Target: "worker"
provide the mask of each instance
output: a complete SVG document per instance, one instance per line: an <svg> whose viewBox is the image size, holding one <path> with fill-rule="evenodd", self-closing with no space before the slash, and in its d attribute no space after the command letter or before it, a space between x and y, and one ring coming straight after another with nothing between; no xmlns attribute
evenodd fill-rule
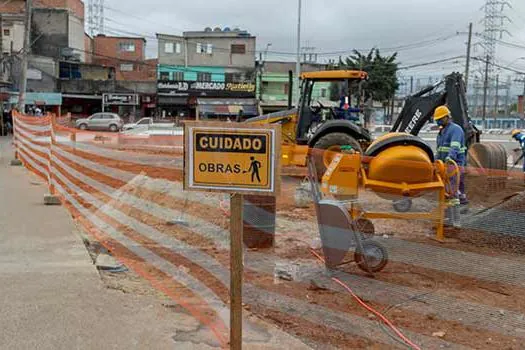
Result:
<svg viewBox="0 0 525 350"><path fill-rule="evenodd" d="M525 156L525 133L522 132L522 130L516 129L515 128L512 132L512 138L513 138L520 143L520 149L515 149L515 151L520 151L522 152L522 156L519 158L524 158ZM525 160L523 166L523 170L525 173Z"/></svg>
<svg viewBox="0 0 525 350"><path fill-rule="evenodd" d="M459 199L462 205L469 204L465 193L464 174L464 168L466 165L466 150L465 135L463 129L452 121L451 113L448 107L444 105L435 109L434 116L434 120L440 128L440 131L437 137L437 159L446 162L451 160L457 163L460 168L459 191L456 198Z"/></svg>

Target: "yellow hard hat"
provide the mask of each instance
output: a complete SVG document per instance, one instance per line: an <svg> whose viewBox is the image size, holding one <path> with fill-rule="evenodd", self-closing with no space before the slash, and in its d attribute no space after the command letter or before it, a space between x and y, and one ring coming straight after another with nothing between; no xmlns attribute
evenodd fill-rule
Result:
<svg viewBox="0 0 525 350"><path fill-rule="evenodd" d="M513 137L522 132L520 129L515 129L514 130L513 129L511 133L512 137Z"/></svg>
<svg viewBox="0 0 525 350"><path fill-rule="evenodd" d="M448 107L444 105L437 107L434 113L434 117L433 117L435 121L439 120L445 117L450 116L451 113Z"/></svg>

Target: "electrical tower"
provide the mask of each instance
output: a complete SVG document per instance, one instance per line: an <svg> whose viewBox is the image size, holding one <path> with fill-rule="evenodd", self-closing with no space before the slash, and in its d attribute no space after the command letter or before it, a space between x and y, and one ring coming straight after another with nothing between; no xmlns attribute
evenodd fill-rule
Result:
<svg viewBox="0 0 525 350"><path fill-rule="evenodd" d="M506 29L506 23L511 21L509 17L505 15L505 10L512 7L509 1L505 0L486 0L485 5L481 8L484 12L484 17L482 21L484 28L482 34L482 40L481 44L484 50L484 55L480 61L483 63L483 66L488 66L481 69L481 71L487 74L486 80L487 82L487 101L490 107L495 101L495 87L494 66L496 55L497 41L503 37L503 34L510 34Z"/></svg>
<svg viewBox="0 0 525 350"><path fill-rule="evenodd" d="M104 0L89 0L88 7L88 17L89 33L92 37L98 34L104 34Z"/></svg>

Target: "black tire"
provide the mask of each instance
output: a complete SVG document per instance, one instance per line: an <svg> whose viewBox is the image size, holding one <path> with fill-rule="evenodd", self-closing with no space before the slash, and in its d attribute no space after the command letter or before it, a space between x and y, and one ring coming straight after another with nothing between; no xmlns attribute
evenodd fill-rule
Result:
<svg viewBox="0 0 525 350"><path fill-rule="evenodd" d="M88 128L87 124L80 124L79 127L80 130L87 130Z"/></svg>
<svg viewBox="0 0 525 350"><path fill-rule="evenodd" d="M315 143L314 147L314 151L313 155L315 160L315 165L318 178L321 179L325 173L328 165L329 164L325 165L323 154L325 153L321 151L330 149L333 151L337 151L337 146L345 146L350 145L356 152L363 153L360 145L355 138L345 133L335 132L337 133L330 133L322 137ZM316 152L315 150L322 150Z"/></svg>
<svg viewBox="0 0 525 350"><path fill-rule="evenodd" d="M112 132L117 132L118 130L118 126L114 124L113 124L109 126L109 130Z"/></svg>
<svg viewBox="0 0 525 350"><path fill-rule="evenodd" d="M412 207L412 199L408 198L402 198L404 199L394 200L393 203L393 207L395 211L401 213L405 213L410 211Z"/></svg>
<svg viewBox="0 0 525 350"><path fill-rule="evenodd" d="M385 268L388 263L388 253L385 247L378 243L378 242L367 240L362 242L363 250L362 254L356 251L354 254L355 261L360 269L365 272L372 273L380 272ZM368 268L365 262L363 254L367 255Z"/></svg>

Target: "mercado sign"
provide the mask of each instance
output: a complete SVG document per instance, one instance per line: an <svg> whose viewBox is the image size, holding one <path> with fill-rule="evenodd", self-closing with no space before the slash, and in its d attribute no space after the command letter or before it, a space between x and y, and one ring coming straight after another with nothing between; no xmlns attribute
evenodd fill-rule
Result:
<svg viewBox="0 0 525 350"><path fill-rule="evenodd" d="M278 192L280 185L278 173L279 166L280 126L252 126L235 124L192 122L185 122L185 137L185 188L189 190L208 190L232 193L255 193L261 195L273 195Z"/></svg>
<svg viewBox="0 0 525 350"><path fill-rule="evenodd" d="M237 83L215 82L204 82L182 81L158 81L157 86L158 94L166 96L176 96L185 97L189 96L202 97L228 97L251 98L255 98L256 85L250 82Z"/></svg>

